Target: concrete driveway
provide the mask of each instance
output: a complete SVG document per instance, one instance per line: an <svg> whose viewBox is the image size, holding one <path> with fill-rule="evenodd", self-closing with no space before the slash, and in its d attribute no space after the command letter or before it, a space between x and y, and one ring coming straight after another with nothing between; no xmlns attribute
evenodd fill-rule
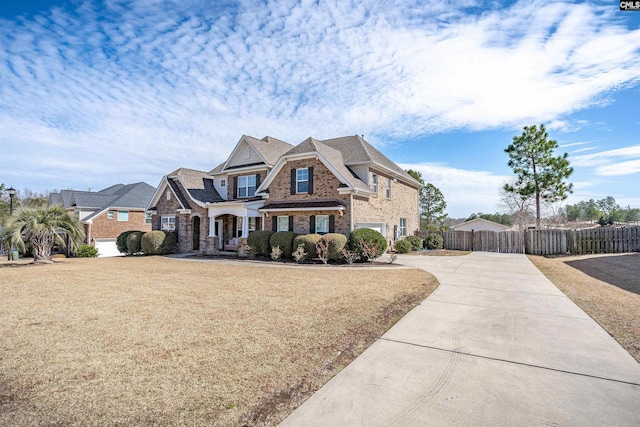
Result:
<svg viewBox="0 0 640 427"><path fill-rule="evenodd" d="M640 365L594 321L565 296L534 267L524 255L475 252L467 256L449 257L400 256L397 262L430 271L442 284L430 297L408 314L381 338L308 400L283 422L281 426L390 426L517 425L640 426Z"/></svg>

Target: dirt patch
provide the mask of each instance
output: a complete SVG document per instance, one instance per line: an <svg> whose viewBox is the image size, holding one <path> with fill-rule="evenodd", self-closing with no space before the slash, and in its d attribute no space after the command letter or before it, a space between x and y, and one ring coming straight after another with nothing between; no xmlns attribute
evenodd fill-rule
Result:
<svg viewBox="0 0 640 427"><path fill-rule="evenodd" d="M51 266L0 269L0 415L0 425L275 425L300 404L436 288L435 278L424 271L402 268L394 269L284 268L178 260L155 257L122 257L99 259L69 259Z"/></svg>
<svg viewBox="0 0 640 427"><path fill-rule="evenodd" d="M529 258L544 275L599 324L629 352L640 363L640 295L637 291L640 280L638 272L639 254L591 255L547 258L539 256L529 256Z"/></svg>

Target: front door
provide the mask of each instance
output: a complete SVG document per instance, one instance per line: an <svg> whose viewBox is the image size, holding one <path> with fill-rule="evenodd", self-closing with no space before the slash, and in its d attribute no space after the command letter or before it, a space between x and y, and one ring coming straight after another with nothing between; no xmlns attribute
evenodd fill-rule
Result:
<svg viewBox="0 0 640 427"><path fill-rule="evenodd" d="M193 220L193 241L192 239L193 244L192 249L198 251L196 250L200 250L200 217L194 217Z"/></svg>

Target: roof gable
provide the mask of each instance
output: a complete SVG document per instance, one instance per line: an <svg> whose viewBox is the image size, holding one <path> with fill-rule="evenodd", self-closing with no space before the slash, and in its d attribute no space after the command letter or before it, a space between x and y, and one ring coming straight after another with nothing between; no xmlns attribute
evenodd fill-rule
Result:
<svg viewBox="0 0 640 427"><path fill-rule="evenodd" d="M215 174L223 172L230 169L234 169L245 166L254 166L262 164L270 167L274 165L282 155L292 148L293 146L285 142L272 137L267 136L262 139L258 139L247 135L243 135L238 142L227 160L224 164L213 169L210 173Z"/></svg>

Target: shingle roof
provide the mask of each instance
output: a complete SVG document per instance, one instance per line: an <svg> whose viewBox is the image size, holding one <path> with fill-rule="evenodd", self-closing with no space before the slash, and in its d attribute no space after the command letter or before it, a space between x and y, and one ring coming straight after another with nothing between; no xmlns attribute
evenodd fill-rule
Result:
<svg viewBox="0 0 640 427"><path fill-rule="evenodd" d="M320 142L340 151L343 155L344 160L346 165L367 162L371 162L381 167L391 171L401 176L405 179L417 185L421 185L417 181L396 164L358 135L328 139Z"/></svg>
<svg viewBox="0 0 640 427"><path fill-rule="evenodd" d="M172 176L178 176L185 189L189 194L192 199L205 203L210 202L218 202L224 200L215 189L213 180L207 172L184 168L181 168L168 175L170 185L173 181L169 178ZM188 203L185 197L185 201L181 200L188 210ZM172 187L175 192L177 188Z"/></svg>
<svg viewBox="0 0 640 427"><path fill-rule="evenodd" d="M293 148L293 145L269 136L265 136L263 139L259 139L246 135L244 136L268 163L269 165L273 166L283 154Z"/></svg>
<svg viewBox="0 0 640 427"><path fill-rule="evenodd" d="M264 206L261 210L280 209L289 209L293 210L301 208L334 208L345 207L345 205L342 201L336 200L315 200L313 201L303 201L281 202L271 203Z"/></svg>
<svg viewBox="0 0 640 427"><path fill-rule="evenodd" d="M346 166L341 152L311 137L310 137L287 152L284 156L299 154L316 152L320 154L334 169L338 171L345 180L349 186L360 189L370 191L369 187L360 179L351 172Z"/></svg>

